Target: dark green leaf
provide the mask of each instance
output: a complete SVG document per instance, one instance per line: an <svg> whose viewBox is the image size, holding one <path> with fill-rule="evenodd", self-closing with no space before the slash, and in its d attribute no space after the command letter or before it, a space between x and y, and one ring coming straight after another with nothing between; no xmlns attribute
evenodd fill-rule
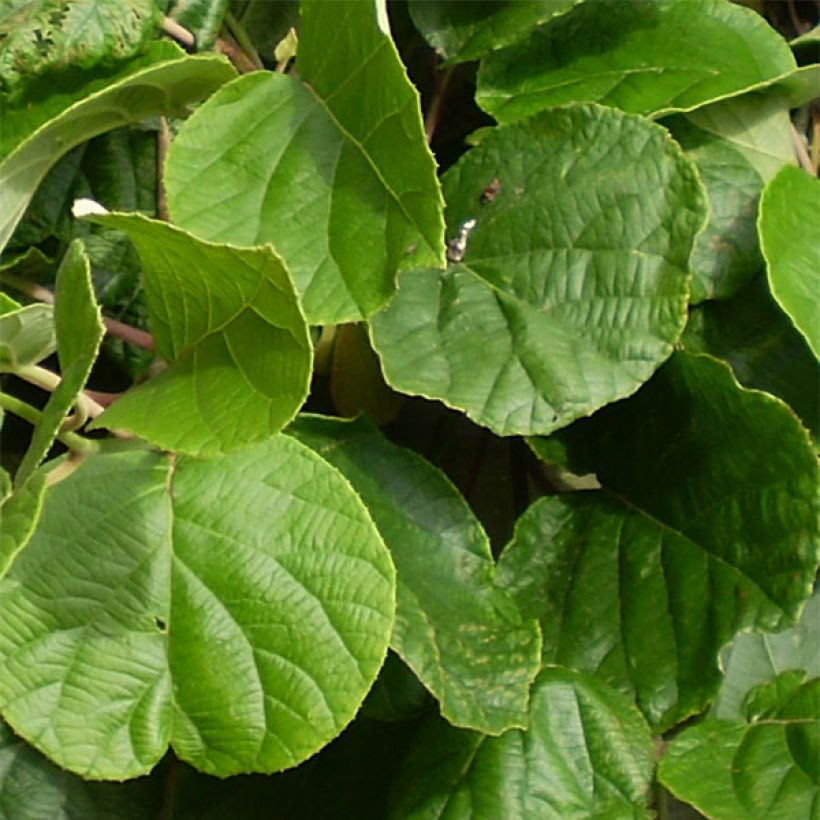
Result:
<svg viewBox="0 0 820 820"><path fill-rule="evenodd" d="M17 732L65 768L88 777L122 779L150 771L168 747L201 770L222 776L243 771L273 771L296 765L337 735L354 715L382 663L393 622L394 574L390 558L363 506L343 478L298 442L282 436L220 460L202 461L138 451L92 457L47 493L39 528L0 585L3 618L0 624L0 695L4 716Z"/></svg>
<svg viewBox="0 0 820 820"><path fill-rule="evenodd" d="M171 0L167 14L194 35L197 48L201 50L212 48L214 44L227 9L229 5L229 0Z"/></svg>
<svg viewBox="0 0 820 820"><path fill-rule="evenodd" d="M292 271L309 321L314 324L359 320L382 306L393 293L399 266L443 263L443 231L440 196L433 160L424 140L417 93L410 84L389 34L380 27L374 3L303 1L298 64L300 80L280 74L256 72L226 86L196 112L184 126L169 152L166 174L169 209L175 222L206 239L244 245L272 242Z"/></svg>
<svg viewBox="0 0 820 820"><path fill-rule="evenodd" d="M526 41L486 57L479 72L477 102L500 122L514 121L550 107L571 102L598 102L634 113L658 115L691 109L751 89L794 70L796 62L783 39L753 10L719 0L631 0L586 0L564 15L543 25Z"/></svg>
<svg viewBox="0 0 820 820"><path fill-rule="evenodd" d="M496 735L512 726L526 727L528 689L539 668L540 638L535 620L523 621L510 596L494 585L495 568L487 537L463 499L441 473L417 455L389 443L372 424L364 421L346 422L320 417L301 417L288 430L342 472L363 499L396 563L398 580L396 620L391 645L439 701L442 715L453 723Z"/></svg>
<svg viewBox="0 0 820 820"><path fill-rule="evenodd" d="M70 67L89 69L101 64L108 65L134 56L157 30L160 20L159 9L154 0L9 0L0 10L0 91L17 93L19 85L29 81L34 77Z"/></svg>
<svg viewBox="0 0 820 820"><path fill-rule="evenodd" d="M546 820L586 820L591 817L622 818L649 818L648 797L654 762L649 731L639 714L621 695L590 677L556 667L543 669L532 690L529 731L512 730L495 739L451 727L440 720L431 720L423 726L404 763L396 789L391 817L399 820L410 818L542 818Z"/></svg>
<svg viewBox="0 0 820 820"><path fill-rule="evenodd" d="M136 214L107 214L89 217L92 221L124 231L135 245L142 261L146 295L157 352L170 364L168 369L128 392L93 423L95 427L124 428L167 449L194 454L211 454L239 448L273 435L292 419L307 395L311 368L311 339L289 273L270 247L240 248L203 242L172 226Z"/></svg>
<svg viewBox="0 0 820 820"><path fill-rule="evenodd" d="M814 217L820 212L820 181L797 168L784 167L766 188L760 202L759 234L773 295L792 321L799 332L806 338L816 357L820 358L820 280L820 247L816 232L810 226Z"/></svg>
<svg viewBox="0 0 820 820"><path fill-rule="evenodd" d="M447 220L454 235L465 219L478 220L468 239L464 263L444 272L431 269L405 272L394 301L372 320L373 338L388 383L399 391L439 399L501 435L547 433L635 391L670 354L684 324L688 294L687 259L706 212L702 189L694 171L664 130L642 119L598 106L578 106L544 113L530 121L491 132L446 174ZM500 187L490 202L481 193L496 181Z"/></svg>
<svg viewBox="0 0 820 820"><path fill-rule="evenodd" d="M73 81L64 85L54 82L50 86L32 90L32 99L12 107L1 97L3 128L0 137L0 186L7 193L0 206L0 251L5 246L41 181L57 160L73 147L101 133L154 115L179 111L186 104L207 95L236 74L224 58L213 55L189 57L169 43L156 43L145 56L135 59L107 75L95 73L76 76Z"/></svg>
<svg viewBox="0 0 820 820"><path fill-rule="evenodd" d="M676 354L638 394L574 426L567 441L570 466L580 446L587 465L592 463L606 492L540 500L520 522L514 541L501 557L500 577L517 596L524 614L541 617L546 660L596 672L617 687L633 693L650 722L664 729L704 707L719 684L718 652L737 630L744 627L775 628L797 614L810 593L817 563L817 463L806 435L796 419L780 401L765 394L739 388L727 366L703 355Z"/></svg>
<svg viewBox="0 0 820 820"><path fill-rule="evenodd" d="M95 298L91 280L89 262L80 240L75 240L71 245L58 271L55 298L54 319L61 381L49 398L34 432L30 445L16 474L15 481L18 487L27 481L49 450L66 416L84 387L97 356L105 330Z"/></svg>
<svg viewBox="0 0 820 820"><path fill-rule="evenodd" d="M580 0L460 0L440 0L434 3L427 0L411 0L409 7L413 21L428 43L452 63L474 60L526 37L536 26L569 9Z"/></svg>

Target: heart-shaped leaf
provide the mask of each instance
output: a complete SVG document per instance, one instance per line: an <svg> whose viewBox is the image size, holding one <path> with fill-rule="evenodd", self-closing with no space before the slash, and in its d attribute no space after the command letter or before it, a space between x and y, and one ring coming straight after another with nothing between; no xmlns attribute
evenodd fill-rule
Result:
<svg viewBox="0 0 820 820"><path fill-rule="evenodd" d="M794 58L783 39L753 10L719 0L636 0L626 3L609 0L586 0L564 15L546 23L526 41L488 56L481 65L476 98L480 106L501 122L509 123L550 107L573 102L599 102L628 112L657 115L690 109L757 87L796 69Z"/></svg>
<svg viewBox="0 0 820 820"><path fill-rule="evenodd" d="M397 269L410 264L441 264L444 250L440 195L433 160L424 140L417 93L410 84L389 34L379 24L375 2L303 0L298 53L299 78L261 71L240 78L217 93L186 122L169 151L165 179L170 213L177 224L210 240L249 246L272 242L292 272L311 324L336 323L364 318L383 305L394 292Z"/></svg>
<svg viewBox="0 0 820 820"><path fill-rule="evenodd" d="M218 453L236 449L271 436L291 420L307 396L312 358L310 336L289 273L270 247L243 249L201 241L170 225L135 214L108 214L89 216L90 220L125 232L136 247L143 265L143 278L157 352L171 364L168 369L125 394L94 422L95 427L124 428L167 449L194 454Z"/></svg>
<svg viewBox="0 0 820 820"><path fill-rule="evenodd" d="M363 499L397 566L397 615L391 645L439 701L442 715L454 724L496 735L513 726L526 727L529 686L540 668L540 637L535 619L524 622L510 596L494 584L495 566L486 534L461 496L439 471L412 452L391 444L367 421L346 422L320 417L301 417L287 430L342 472Z"/></svg>
<svg viewBox="0 0 820 820"><path fill-rule="evenodd" d="M364 508L345 480L321 459L290 437L279 437L219 460L176 459L143 451L93 456L48 492L39 527L0 585L0 706L11 727L61 766L90 778L123 779L151 770L171 744L178 756L206 772L223 776L243 771L272 771L296 765L337 735L355 713L383 661L393 623L394 573L390 558Z"/></svg>
<svg viewBox="0 0 820 820"><path fill-rule="evenodd" d="M670 354L685 321L688 286L687 262L706 207L695 171L662 129L640 118L596 106L578 106L544 113L530 121L490 132L445 175L448 223L455 234L475 224L467 239L463 263L444 272L431 269L405 272L394 301L372 320L373 337L388 383L400 391L439 399L501 435L547 433L635 391Z"/></svg>

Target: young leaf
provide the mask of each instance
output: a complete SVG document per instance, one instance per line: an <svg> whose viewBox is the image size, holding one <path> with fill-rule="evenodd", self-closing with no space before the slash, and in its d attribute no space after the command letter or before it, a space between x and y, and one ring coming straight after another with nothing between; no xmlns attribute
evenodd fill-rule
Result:
<svg viewBox="0 0 820 820"><path fill-rule="evenodd" d="M649 817L649 790L653 769L653 756L649 730L640 716L620 694L588 676L549 666L540 673L531 693L530 726L528 731L511 730L497 739L454 728L435 718L424 724L404 762L395 790L391 819L446 817L450 820L479 817L540 818L551 820L579 820L592 817Z"/></svg>
<svg viewBox="0 0 820 820"><path fill-rule="evenodd" d="M796 63L784 40L753 10L719 0L634 0L628 3L605 0L586 0L564 15L546 23L526 41L490 55L483 61L478 79L477 103L500 122L509 123L554 106L575 102L597 102L629 112L656 115L687 110L754 88L794 70Z"/></svg>
<svg viewBox="0 0 820 820"><path fill-rule="evenodd" d="M658 775L660 781L680 799L690 803L707 816L736 820L792 820L799 817L814 817L820 796L820 760L818 706L820 702L820 677L796 686L792 685L756 693L767 701L770 708L758 718L753 716L746 722L708 720L685 730L673 740L660 764Z"/></svg>
<svg viewBox="0 0 820 820"><path fill-rule="evenodd" d="M196 455L226 452L272 436L292 419L307 395L311 368L311 344L308 329L288 272L270 247L242 248L206 243L170 225L135 214L110 213L88 217L90 221L124 231L136 247L143 265L144 285L157 352L170 363L169 368L125 394L93 422L95 427L124 428L167 449Z"/></svg>
<svg viewBox="0 0 820 820"><path fill-rule="evenodd" d="M443 263L443 230L440 195L432 156L424 141L417 91L409 83L390 36L378 26L375 2L303 0L298 61L300 79L264 71L245 76L221 90L187 121L169 151L165 180L170 213L177 224L207 239L247 246L271 242L292 271L310 324L357 321L381 307L394 292L396 272L401 266Z"/></svg>
<svg viewBox="0 0 820 820"><path fill-rule="evenodd" d="M57 346L54 325L53 309L51 305L37 303L4 312L0 317L0 372L9 372L26 365L35 364L52 354Z"/></svg>
<svg viewBox="0 0 820 820"><path fill-rule="evenodd" d="M503 553L499 567L500 579L515 594L525 615L538 615L543 626L545 660L595 672L617 687L633 693L649 721L663 730L704 707L718 687L717 652L741 627L775 628L797 613L810 593L817 563L817 463L804 430L777 398L739 388L727 366L706 356L677 353L637 395L575 425L569 445L580 443L606 491L538 501L519 522L514 541Z"/></svg>
<svg viewBox="0 0 820 820"><path fill-rule="evenodd" d="M105 330L95 298L88 259L80 241L76 239L69 247L57 274L54 313L58 356L61 374L61 381L49 398L40 421L36 427L29 447L15 476L16 485L22 487L48 452L66 416L84 387L97 356Z"/></svg>
<svg viewBox="0 0 820 820"><path fill-rule="evenodd" d="M372 320L373 339L388 383L399 391L439 399L501 435L548 433L635 391L669 355L684 325L688 298L687 260L705 214L703 192L694 170L662 129L640 118L596 106L577 106L545 113L527 122L495 130L445 175L448 222L454 232L468 219L475 219L462 264L443 272L431 269L405 272L394 301ZM495 181L500 186L492 201L484 201L482 192Z"/></svg>
<svg viewBox="0 0 820 820"><path fill-rule="evenodd" d="M569 9L580 0L517 0L513 3L495 0L442 0L433 3L428 0L410 0L409 10L414 23L429 44L451 64L479 59L489 53L524 38L538 25Z"/></svg>
<svg viewBox="0 0 820 820"><path fill-rule="evenodd" d="M526 727L528 689L540 666L540 637L535 620L523 621L512 599L494 584L495 567L487 537L463 499L441 473L417 455L389 443L371 423L361 420L350 422L302 416L287 430L342 472L363 499L397 566L397 612L391 645L439 701L442 715L454 724L496 735L513 726Z"/></svg>
<svg viewBox="0 0 820 820"><path fill-rule="evenodd" d="M85 820L152 820L160 813L163 794L159 783L145 780L127 784L88 783L56 766L16 736L4 723L0 720L0 807L0 816L25 820L40 818L60 819L76 817Z"/></svg>
<svg viewBox="0 0 820 820"><path fill-rule="evenodd" d="M682 340L686 349L695 353L704 352L725 360L730 364L739 382L745 386L769 392L784 400L797 414L811 432L816 442L820 440L820 365L805 341L772 298L765 275L760 275L727 301L705 303L691 312Z"/></svg>
<svg viewBox="0 0 820 820"><path fill-rule="evenodd" d="M775 298L807 341L816 357L820 358L820 276L820 245L817 241L816 231L812 231L807 224L820 210L820 182L797 168L784 167L765 189L761 200L758 227L762 249L766 261L770 287Z"/></svg>
<svg viewBox="0 0 820 820"><path fill-rule="evenodd" d="M5 3L0 15L0 90L16 94L19 86L37 76L68 67L89 69L101 64L108 65L134 56L158 28L160 16L157 4L150 0L39 0Z"/></svg>
<svg viewBox="0 0 820 820"><path fill-rule="evenodd" d="M0 207L0 251L4 248L42 179L59 158L76 145L108 130L155 115L179 111L186 103L205 97L236 74L224 58L214 55L189 57L171 43L155 43L144 56L135 59L109 73L99 72L72 76L74 80L51 80L47 88L34 86L30 92L31 98L13 106L1 97L3 128L0 137L0 187L5 192Z"/></svg>
<svg viewBox="0 0 820 820"><path fill-rule="evenodd" d="M809 599L797 624L792 628L776 633L741 633L721 654L721 664L725 671L723 680L711 714L717 719L743 720L742 703L752 689L773 679L785 672L798 670L811 677L820 678L820 590Z"/></svg>
<svg viewBox="0 0 820 820"><path fill-rule="evenodd" d="M312 452L290 438L282 436L219 460L171 459L148 451L92 456L47 494L39 527L0 585L0 602L4 616L0 625L0 704L11 727L61 766L89 778L125 779L151 770L171 743L178 756L204 771L222 776L245 771L274 771L298 764L338 734L355 713L383 662L393 622L394 571L387 551L360 501L343 478Z"/></svg>

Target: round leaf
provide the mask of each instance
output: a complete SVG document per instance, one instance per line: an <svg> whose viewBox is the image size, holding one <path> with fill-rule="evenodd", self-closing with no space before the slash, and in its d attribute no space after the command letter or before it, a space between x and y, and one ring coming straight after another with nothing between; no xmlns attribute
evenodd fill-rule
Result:
<svg viewBox="0 0 820 820"><path fill-rule="evenodd" d="M447 215L452 231L475 219L462 264L443 272L430 269L403 273L394 302L372 320L373 338L388 383L400 391L439 399L501 435L547 433L635 391L670 354L684 324L688 299L687 262L705 213L703 193L694 171L664 130L640 118L595 106L580 106L547 112L527 122L493 131L446 174ZM485 190L492 186L498 189L489 201Z"/></svg>
<svg viewBox="0 0 820 820"><path fill-rule="evenodd" d="M290 438L280 437L214 462L171 458L143 451L91 457L47 494L39 527L0 585L0 702L5 717L15 730L60 765L85 777L121 779L150 771L171 744L179 756L204 771L222 776L245 771L273 771L296 765L337 735L354 715L384 660L393 620L394 572L387 552L362 505L343 478L318 457Z"/></svg>

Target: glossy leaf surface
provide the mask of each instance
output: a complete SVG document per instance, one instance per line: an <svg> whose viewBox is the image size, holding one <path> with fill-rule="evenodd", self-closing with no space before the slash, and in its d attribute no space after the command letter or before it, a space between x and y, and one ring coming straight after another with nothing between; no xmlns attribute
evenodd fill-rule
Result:
<svg viewBox="0 0 820 820"><path fill-rule="evenodd" d="M443 231L440 196L432 156L424 141L417 93L410 85L391 39L378 23L375 3L303 1L298 60L299 78L261 71L241 78L215 95L190 118L171 147L166 169L169 210L175 222L205 239L242 245L273 244L292 271L311 324L351 322L370 315L393 295L397 270L410 264L436 264L443 261Z"/></svg>
<svg viewBox="0 0 820 820"><path fill-rule="evenodd" d="M89 217L92 221L126 232L136 247L142 261L145 290L157 352L171 364L168 369L125 394L94 422L96 427L124 428L167 449L194 454L212 454L235 449L272 436L292 419L307 395L311 364L311 346L308 330L289 273L270 247L240 248L204 242L172 226L134 214L111 214Z"/></svg>
<svg viewBox="0 0 820 820"><path fill-rule="evenodd" d="M46 87L33 86L29 96L13 106L1 98L3 128L0 137L0 186L5 191L0 205L0 251L4 248L39 184L53 164L71 148L103 132L152 116L179 111L188 103L206 96L236 73L223 58L212 55L189 57L171 43L155 43L147 53L110 72L92 72L87 76L80 74L64 87L53 81Z"/></svg>
<svg viewBox="0 0 820 820"><path fill-rule="evenodd" d="M48 493L39 528L0 586L0 599L5 617L0 628L0 700L5 717L15 730L60 765L88 777L123 779L151 770L171 743L178 755L204 771L223 775L246 771L273 771L296 765L334 737L353 716L383 661L393 621L394 574L389 555L360 502L342 477L311 452L290 438L281 437L219 460L170 459L150 452L113 454L91 458Z"/></svg>
<svg viewBox="0 0 820 820"><path fill-rule="evenodd" d="M495 739L452 727L439 720L430 720L420 731L403 764L390 817L396 820L415 818L533 817L558 820L595 817L630 818L649 817L648 792L653 766L649 729L631 705L618 693L590 677L552 666L543 670L532 689L529 731L512 730Z"/></svg>
<svg viewBox="0 0 820 820"><path fill-rule="evenodd" d="M404 273L395 300L372 320L373 338L388 383L400 391L439 399L501 435L548 433L635 391L670 353L683 326L688 295L687 260L705 214L702 190L692 167L659 127L638 118L595 106L577 106L546 113L534 119L490 133L446 174L447 218L454 236L467 219L477 220L468 239L463 263L443 271L428 269ZM489 202L483 192L496 180L501 188Z"/></svg>
<svg viewBox="0 0 820 820"><path fill-rule="evenodd" d="M820 275L820 245L816 232L807 226L806 220L820 212L820 182L799 169L786 166L768 185L761 200L759 225L760 239L773 295L802 335L806 338L816 357L820 358Z"/></svg>
<svg viewBox="0 0 820 820"><path fill-rule="evenodd" d="M495 566L486 534L461 496L442 474L416 454L388 442L373 425L362 420L347 422L318 417L301 417L287 430L342 472L362 498L393 557L397 570L397 615L391 645L439 701L442 715L454 724L496 735L513 726L526 727L528 689L540 666L540 635L534 619L523 621L511 597L495 585Z"/></svg>
<svg viewBox="0 0 820 820"><path fill-rule="evenodd" d="M816 461L804 430L782 403L766 394L740 389L726 366L708 357L677 354L635 397L605 410L561 434L572 464L581 448L585 470L593 467L605 492L541 500L520 520L515 539L502 556L499 575L516 595L525 615L538 615L543 626L545 660L591 671L633 695L651 723L664 728L703 708L719 684L718 651L742 627L775 628L797 613L810 593L817 560ZM535 441L536 452L548 449Z"/></svg>

